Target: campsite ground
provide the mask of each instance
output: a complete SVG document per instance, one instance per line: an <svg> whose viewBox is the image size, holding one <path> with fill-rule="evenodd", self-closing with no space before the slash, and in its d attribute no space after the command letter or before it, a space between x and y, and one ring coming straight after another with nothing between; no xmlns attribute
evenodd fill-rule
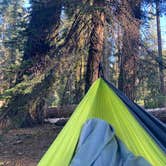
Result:
<svg viewBox="0 0 166 166"><path fill-rule="evenodd" d="M31 128L17 129L9 129L1 130L0 128L0 166L36 166L38 162L55 138L62 128L66 121L67 120L64 119L69 117L73 111L73 107L71 107L67 112L65 108L63 111L56 108L49 109L49 116L51 116L55 117L50 122L54 119L53 123L56 121L56 126L55 124L45 124ZM148 111L153 114L164 122L166 123L166 109L164 108L149 110ZM60 120L57 122L56 120Z"/></svg>
<svg viewBox="0 0 166 166"><path fill-rule="evenodd" d="M44 125L32 128L21 129L1 130L0 131L0 166L36 166L38 161L44 153L48 148L51 143L55 138L62 128L62 127L54 125L48 124L44 124Z"/></svg>

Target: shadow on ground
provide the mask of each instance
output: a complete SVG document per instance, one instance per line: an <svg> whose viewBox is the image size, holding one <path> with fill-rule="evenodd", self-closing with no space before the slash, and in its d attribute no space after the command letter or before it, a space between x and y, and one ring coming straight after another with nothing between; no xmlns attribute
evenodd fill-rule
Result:
<svg viewBox="0 0 166 166"><path fill-rule="evenodd" d="M22 129L1 130L0 131L0 166L36 166L38 162L44 153L45 152L56 137L62 128L62 127L54 125L48 124L44 124L44 125L32 128Z"/></svg>

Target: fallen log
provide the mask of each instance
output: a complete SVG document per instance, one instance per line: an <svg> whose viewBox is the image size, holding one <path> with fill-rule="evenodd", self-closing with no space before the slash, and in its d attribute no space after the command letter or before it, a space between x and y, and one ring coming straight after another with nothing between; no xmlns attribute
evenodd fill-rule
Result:
<svg viewBox="0 0 166 166"><path fill-rule="evenodd" d="M158 119L162 121L164 123L166 123L166 108L158 108L154 109L147 109L147 113L148 112L154 116Z"/></svg>
<svg viewBox="0 0 166 166"><path fill-rule="evenodd" d="M51 107L46 110L45 115L45 119L50 118L66 118L70 117L74 110L75 110L76 106L77 105L67 105L65 106Z"/></svg>
<svg viewBox="0 0 166 166"><path fill-rule="evenodd" d="M76 107L76 105L66 105L68 106L63 106L48 108L45 114L45 119L52 118L69 118L72 114ZM158 119L162 121L164 123L166 123L166 108L158 108L154 109L147 109L145 110L154 116Z"/></svg>
<svg viewBox="0 0 166 166"><path fill-rule="evenodd" d="M64 126L67 122L69 119L70 118L47 118L49 119L45 119L44 122L54 124L58 126Z"/></svg>

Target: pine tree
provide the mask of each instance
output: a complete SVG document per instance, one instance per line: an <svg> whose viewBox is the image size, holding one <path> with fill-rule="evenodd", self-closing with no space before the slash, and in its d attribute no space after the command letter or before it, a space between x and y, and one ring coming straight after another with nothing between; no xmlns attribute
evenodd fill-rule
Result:
<svg viewBox="0 0 166 166"><path fill-rule="evenodd" d="M139 50L140 32L139 33L140 27L140 18L141 20L140 5L141 1L129 1L127 0L122 2L122 9L121 20L123 28L123 38L121 54L120 61L120 67L119 84L118 86L120 90L122 90L130 99L134 100L135 98L136 78L137 68L137 64Z"/></svg>
<svg viewBox="0 0 166 166"><path fill-rule="evenodd" d="M56 69L49 69L49 57L51 48L54 46L56 39L55 39L57 32L56 32L60 22L61 8L61 1L50 1L32 2L32 11L30 20L29 25L27 29L27 41L25 47L23 58L23 62L22 62L19 74L17 76L17 81L15 86L7 91L9 95L9 100L6 107L4 107L1 116L1 120L8 116L12 123L12 124L16 126L27 126L32 125L36 123L43 123L43 117L46 103L45 100L46 97L49 92L49 89L55 81L54 82L55 77L54 70Z"/></svg>
<svg viewBox="0 0 166 166"><path fill-rule="evenodd" d="M161 15L160 10L160 4L159 0L156 0L156 14L157 30L158 46L158 52L159 64L159 68L160 74L159 72L160 76L160 92L163 96L166 95L166 91L164 83L164 75L163 62L162 47L162 41L161 34L160 19L160 13Z"/></svg>
<svg viewBox="0 0 166 166"><path fill-rule="evenodd" d="M4 78L0 81L6 86L2 89L4 90L11 87L15 84L17 71L18 67L19 67L22 56L23 46L24 48L25 37L21 34L23 34L26 27L26 23L27 19L25 17L27 14L27 12L23 5L23 1L21 0L12 1L8 0L9 1L2 1L2 5L3 7L0 14L1 16L1 27L0 25L1 33L1 51L2 59L1 64L2 66L1 71L2 69L2 74L1 78Z"/></svg>
<svg viewBox="0 0 166 166"><path fill-rule="evenodd" d="M86 80L86 84L85 91L87 91L91 85L99 76L99 66L101 62L104 45L104 40L105 24L106 18L104 10L104 1L96 0L93 3L92 22L92 30L90 36L90 43L88 55L87 65Z"/></svg>

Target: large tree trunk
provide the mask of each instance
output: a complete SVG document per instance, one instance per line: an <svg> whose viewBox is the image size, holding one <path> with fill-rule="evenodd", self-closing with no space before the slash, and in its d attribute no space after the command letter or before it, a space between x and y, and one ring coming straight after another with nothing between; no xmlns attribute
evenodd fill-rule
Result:
<svg viewBox="0 0 166 166"><path fill-rule="evenodd" d="M45 68L49 66L50 63L48 58L53 44L55 47L56 36L57 38L57 33L56 31L60 23L61 11L62 1L60 0L42 0L39 2L32 2L32 10L30 22L27 29L27 37L28 37L25 48L24 53L22 65L20 70L17 76L17 83L21 82L24 78L22 77L32 75L33 77L40 74L45 71Z"/></svg>
<svg viewBox="0 0 166 166"><path fill-rule="evenodd" d="M103 8L103 1L98 0L94 0L94 7L92 17L92 26L93 26L90 37L90 45L89 49L87 65L86 78L85 77L86 81L85 91L87 91L91 85L99 76L99 65L101 61L103 51L104 41L104 30L105 18L105 14Z"/></svg>
<svg viewBox="0 0 166 166"><path fill-rule="evenodd" d="M123 44L122 53L120 59L120 67L119 84L119 89L123 91L131 100L134 100L135 98L136 79L137 66L136 64L137 60L138 50L137 38L133 40L131 40L131 38L132 34L129 32L123 34Z"/></svg>
<svg viewBox="0 0 166 166"><path fill-rule="evenodd" d="M118 85L119 89L123 91L131 100L134 100L135 98L136 81L137 65L136 65L138 58L139 44L140 32L139 34L140 25L139 20L140 22L140 2L137 3L133 2L133 3L127 0L128 1L124 1L125 4L124 5L126 8L126 14L121 16L123 17L121 19L123 26L123 33L122 50L120 58L120 71ZM131 21L132 19L132 23Z"/></svg>
<svg viewBox="0 0 166 166"><path fill-rule="evenodd" d="M158 51L159 63L159 67L160 83L160 94L164 95L162 96L166 95L166 92L164 82L164 74L163 69L164 71L163 67L163 63L162 48L162 41L161 34L160 19L160 7L159 0L156 0L156 14L157 30L158 46Z"/></svg>
<svg viewBox="0 0 166 166"><path fill-rule="evenodd" d="M55 44L55 37L56 31L59 25L61 12L61 1L57 0L48 0L47 2L44 0L40 2L33 2L31 19L29 24L28 33L28 38L27 43L24 54L22 67L19 74L17 78L17 84L11 90L11 97L6 107L4 107L0 119L1 120L8 117L11 121L13 126L20 126L24 127L25 126L29 126L34 124L43 122L45 106L46 106L46 99L55 81L55 69L50 70L49 64L47 64L47 59L49 59L51 48L51 46Z"/></svg>

